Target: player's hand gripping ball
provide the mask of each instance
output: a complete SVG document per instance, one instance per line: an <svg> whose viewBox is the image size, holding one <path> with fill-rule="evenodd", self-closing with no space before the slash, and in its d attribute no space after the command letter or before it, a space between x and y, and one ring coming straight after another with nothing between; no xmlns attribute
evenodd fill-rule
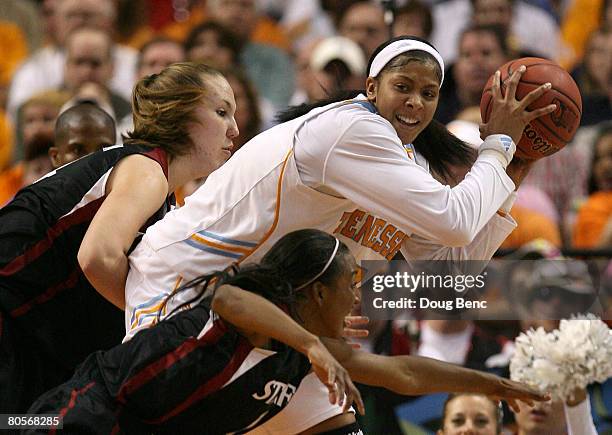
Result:
<svg viewBox="0 0 612 435"><path fill-rule="evenodd" d="M577 85L568 72L554 62L546 59L531 57L527 57L510 61L499 68L501 75L501 91L503 96L506 89L508 81L513 72L523 65L527 68L523 74L516 90L516 97L519 101L530 92L543 84L550 82L553 86L528 107L528 111L544 107L550 104L554 104L558 107L551 113L537 118L528 123L518 144L515 155L521 158L533 160L551 155L563 148L573 137L580 124L580 120L582 112L582 99ZM491 110L492 94L491 90L494 75L489 78L482 95L480 106L481 116L484 123L488 122Z"/></svg>

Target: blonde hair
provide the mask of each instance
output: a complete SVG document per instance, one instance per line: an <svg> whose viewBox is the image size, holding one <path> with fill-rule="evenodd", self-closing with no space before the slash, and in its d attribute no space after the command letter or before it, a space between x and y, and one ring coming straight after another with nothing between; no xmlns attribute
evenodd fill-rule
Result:
<svg viewBox="0 0 612 435"><path fill-rule="evenodd" d="M194 113L202 98L208 96L209 77L223 77L221 73L214 69L201 63L184 62L170 65L158 74L153 74L138 81L134 88L132 98L132 106L134 127L133 131L127 133L126 142L143 142L151 146L159 146L171 156L185 155L194 146L187 132L187 125L195 121Z"/></svg>

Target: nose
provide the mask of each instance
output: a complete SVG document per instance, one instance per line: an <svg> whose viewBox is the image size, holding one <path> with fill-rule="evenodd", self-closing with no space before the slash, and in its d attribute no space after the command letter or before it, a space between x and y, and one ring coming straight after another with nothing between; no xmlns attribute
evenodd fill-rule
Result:
<svg viewBox="0 0 612 435"><path fill-rule="evenodd" d="M230 127L227 132L227 137L231 139L232 139L238 136L239 134L239 130L236 121L234 117L232 117L232 121Z"/></svg>
<svg viewBox="0 0 612 435"><path fill-rule="evenodd" d="M411 107L415 109L422 109L424 106L421 98L419 94L414 93L410 93L407 97L405 103L406 106Z"/></svg>

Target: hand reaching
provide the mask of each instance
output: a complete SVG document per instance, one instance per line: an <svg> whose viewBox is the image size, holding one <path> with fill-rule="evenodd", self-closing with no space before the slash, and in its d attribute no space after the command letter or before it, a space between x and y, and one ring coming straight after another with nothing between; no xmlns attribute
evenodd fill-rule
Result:
<svg viewBox="0 0 612 435"><path fill-rule="evenodd" d="M505 400L514 412L519 412L519 407L517 402L521 401L532 407L535 402L550 401L550 395L541 393L540 391L528 386L528 385L500 377L494 376L496 380L492 385L492 391L486 394L494 401Z"/></svg>
<svg viewBox="0 0 612 435"><path fill-rule="evenodd" d="M318 341L307 349L306 355L311 363L314 372L324 385L328 388L329 394L329 399L331 404L337 404L343 407L343 412L349 411L348 410L354 402L360 415L365 415L365 410L361 395L353 383L347 371L342 367L321 342L317 340Z"/></svg>

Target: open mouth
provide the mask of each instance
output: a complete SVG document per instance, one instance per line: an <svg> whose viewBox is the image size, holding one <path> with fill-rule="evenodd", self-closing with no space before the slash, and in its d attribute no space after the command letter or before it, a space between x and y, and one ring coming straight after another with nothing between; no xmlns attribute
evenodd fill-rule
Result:
<svg viewBox="0 0 612 435"><path fill-rule="evenodd" d="M416 127L420 122L418 119L398 114L398 115L395 116L396 120L400 122L400 124L401 124L407 127L412 128Z"/></svg>
<svg viewBox="0 0 612 435"><path fill-rule="evenodd" d="M539 421L543 421L545 420L547 416L547 412L544 411L539 409L534 409L530 411L530 415L532 419L532 420Z"/></svg>

